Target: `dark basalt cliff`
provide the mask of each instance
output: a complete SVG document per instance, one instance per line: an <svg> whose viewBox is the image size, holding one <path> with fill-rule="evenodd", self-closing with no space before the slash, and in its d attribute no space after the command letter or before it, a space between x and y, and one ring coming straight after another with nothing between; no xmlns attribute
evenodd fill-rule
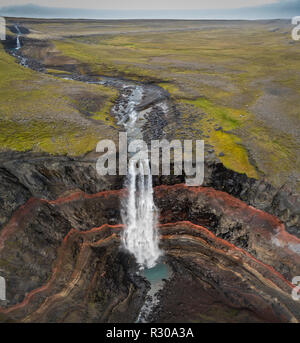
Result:
<svg viewBox="0 0 300 343"><path fill-rule="evenodd" d="M160 303L155 320L159 322L299 322L299 305L292 300L290 296L291 286L283 277L272 268L256 259L245 251L212 234L208 229L186 222L162 225L162 232L167 234L163 236L163 245L166 251L169 263L172 267L175 275L167 284L160 294Z"/></svg>
<svg viewBox="0 0 300 343"><path fill-rule="evenodd" d="M2 164L1 177L3 178L1 196L3 203L1 216L3 224L0 233L0 271L7 281L7 302L1 302L0 317L2 321L47 322L134 322L146 297L149 282L136 274L137 268L133 258L120 248L120 235L123 229L119 211L121 199L127 192L120 188L123 180L107 181L111 177L99 178L94 169L95 164L92 157L80 160L64 158L60 161L33 155L25 160L16 154L10 161ZM171 266L174 274L160 294L161 302L152 321L159 321L294 322L300 321L300 305L290 297L293 286L290 282L293 277L300 274L299 238L287 231L285 226L277 217L255 208L238 199L243 193L232 195L209 187L187 187L174 178L171 185L163 185L164 181L163 177L156 179L155 201L160 211L161 246L165 253L165 262ZM220 179L214 177L213 182L226 189L219 167L210 165L211 175L219 175ZM278 209L268 192L268 200L260 201L275 213ZM247 182L237 183L244 176L238 176L233 189L247 189ZM258 202L260 193L255 194L252 187L253 196L249 201ZM258 181L245 180L252 184Z"/></svg>

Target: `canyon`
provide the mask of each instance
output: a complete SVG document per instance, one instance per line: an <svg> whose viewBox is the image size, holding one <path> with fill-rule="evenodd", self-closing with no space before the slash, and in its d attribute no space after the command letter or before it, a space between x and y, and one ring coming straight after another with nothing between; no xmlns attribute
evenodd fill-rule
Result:
<svg viewBox="0 0 300 343"><path fill-rule="evenodd" d="M136 258L123 247L122 238L127 227L121 212L122 204L127 202L130 189L124 188L125 180L124 176L99 176L96 171L97 153L92 151L80 156L54 156L43 152L0 152L0 271L7 284L7 301L0 301L0 322L136 322L152 285L141 273ZM288 186L279 188L262 179L253 178L225 167L213 154L208 154L206 146L205 175L203 186L189 188L184 184L185 176L153 176L153 200L158 212L159 249L163 252L162 261L172 272L156 295L159 300L145 320L149 322L288 322L295 323L300 321L300 303L291 298L293 276L300 275L300 200ZM177 116L178 110L167 91L150 82L140 82L121 78L97 77L86 70L80 73L81 66L64 64L67 60L49 52L39 59L34 59L28 51L39 46L42 50L47 43L23 38L24 47L15 52L20 62L40 73L52 66L66 71L60 77L113 87L119 95L109 113L122 122L122 109L127 108L133 91L137 86L143 90L143 97L131 107L141 116L137 122L138 128L128 134L132 137L142 137L146 140L169 138L163 128ZM27 32L21 27L19 32Z"/></svg>

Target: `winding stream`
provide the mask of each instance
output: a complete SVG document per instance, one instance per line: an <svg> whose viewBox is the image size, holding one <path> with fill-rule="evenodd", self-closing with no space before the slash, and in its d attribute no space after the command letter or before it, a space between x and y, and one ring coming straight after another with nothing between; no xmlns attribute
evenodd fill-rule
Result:
<svg viewBox="0 0 300 343"><path fill-rule="evenodd" d="M147 279L150 283L150 289L147 295L146 300L138 315L137 322L147 322L151 316L153 309L159 304L158 293L163 287L164 283L163 279L168 279L171 275L171 270L163 261L163 254L159 247L159 236L157 228L158 216L158 211L154 203L153 196L152 178L149 159L145 158L138 160L130 159L125 185L128 189L128 195L123 201L121 205L121 210L122 220L125 225L125 229L122 237L122 244L126 250L130 252L135 258L140 269L137 273ZM101 81L86 81L67 76L60 76L64 79L111 86L117 89L120 94L120 100L113 106L112 111L118 120L118 125L123 126L127 134L129 143L137 139L143 139L143 127L147 122L147 115L152 111L154 106L164 113L168 112L168 104L165 92L160 87L116 78L106 77L101 77ZM21 65L28 67L28 60L17 51L21 48L20 38L21 34L19 27L15 25L17 31L16 48L11 53L18 58Z"/></svg>

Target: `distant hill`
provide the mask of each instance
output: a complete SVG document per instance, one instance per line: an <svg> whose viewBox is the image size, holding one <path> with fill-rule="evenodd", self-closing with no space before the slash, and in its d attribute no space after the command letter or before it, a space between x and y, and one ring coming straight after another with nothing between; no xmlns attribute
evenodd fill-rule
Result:
<svg viewBox="0 0 300 343"><path fill-rule="evenodd" d="M48 18L75 18L98 19L133 19L137 18L144 19L263 19L286 18L290 18L294 16L300 16L300 0L282 0L281 2L274 4L238 9L210 10L161 10L157 11L131 10L97 10L89 9L67 8L47 7L31 4L15 6L9 6L0 8L0 16L19 17Z"/></svg>

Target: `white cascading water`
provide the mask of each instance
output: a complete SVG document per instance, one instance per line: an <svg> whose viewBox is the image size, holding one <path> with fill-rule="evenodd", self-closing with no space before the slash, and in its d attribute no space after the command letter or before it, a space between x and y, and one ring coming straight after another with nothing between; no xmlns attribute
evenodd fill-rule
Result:
<svg viewBox="0 0 300 343"><path fill-rule="evenodd" d="M159 238L157 230L157 210L154 203L153 196L152 178L149 160L145 159L137 161L130 160L128 170L127 184L128 190L128 197L122 202L122 217L125 228L122 240L124 247L135 256L137 262L141 268L153 268L161 254L159 247ZM138 138L141 133L136 124L138 113L135 109L136 104L141 101L143 93L141 87L137 86L133 91L130 97L126 107L122 109L120 121L126 129L128 134L128 139Z"/></svg>
<svg viewBox="0 0 300 343"><path fill-rule="evenodd" d="M123 241L125 248L129 250L135 257L138 264L142 267L150 268L154 267L161 253L159 246L159 239L157 229L157 211L153 199L152 177L149 165L149 160L143 160L138 162L138 168L135 167L136 162L131 161L129 165L128 194L128 198L126 202L126 208L125 215L123 220L126 227L123 236Z"/></svg>
<svg viewBox="0 0 300 343"><path fill-rule="evenodd" d="M15 49L16 51L19 50L21 48L21 44L20 40L21 32L18 26L15 23L15 27L18 33L17 32L16 45ZM17 56L19 60L20 65L25 66L23 67L28 67L27 60L25 57L18 55Z"/></svg>
<svg viewBox="0 0 300 343"><path fill-rule="evenodd" d="M16 42L16 50L20 49L21 47L20 40L19 38L21 34L21 32L18 26L16 24L15 27L18 33L17 35Z"/></svg>

